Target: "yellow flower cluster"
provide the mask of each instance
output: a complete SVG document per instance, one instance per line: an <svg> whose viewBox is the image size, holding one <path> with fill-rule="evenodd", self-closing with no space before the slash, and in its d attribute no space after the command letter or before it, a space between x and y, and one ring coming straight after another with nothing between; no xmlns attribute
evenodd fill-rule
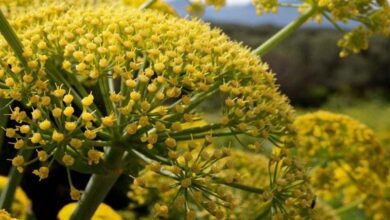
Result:
<svg viewBox="0 0 390 220"><path fill-rule="evenodd" d="M0 219L3 220L17 220L14 218L12 218L10 214L6 211L2 209L0 211Z"/></svg>
<svg viewBox="0 0 390 220"><path fill-rule="evenodd" d="M344 34L343 38L338 41L338 46L342 48L340 54L341 58L347 56L349 52L357 53L368 48L368 38L375 34L387 36L389 35L390 27L390 8L387 1L378 1L374 0L356 1L332 0L308 0L312 4L318 4L322 13L329 13L331 18L335 23L340 21L346 23L350 21L350 20L359 22L362 25Z"/></svg>
<svg viewBox="0 0 390 220"><path fill-rule="evenodd" d="M231 41L221 32L197 21L189 21L151 11L140 11L123 6L99 4L94 6L74 7L69 4L55 3L15 17L10 21L22 43L24 60L20 61L4 39L0 40L0 54L3 59L0 69L0 97L18 101L12 108L10 118L17 123L16 127L6 129L7 138L14 138L14 148L34 152L34 158L30 161L18 154L11 163L21 171L25 166L37 161L43 165L32 172L42 180L48 177L51 164L54 159L68 168L83 172L106 172L100 160L104 155L103 147L110 147L168 158L169 152L175 149L177 141L201 139L210 134L215 137L241 135L278 142L280 137L289 133L293 113L286 97L280 94L273 75L263 63L245 47ZM182 128L183 123L198 120L202 112L198 106L214 96L221 96L220 120L214 123L194 128Z"/></svg>
<svg viewBox="0 0 390 220"><path fill-rule="evenodd" d="M382 0L364 0L360 1L350 0L304 0L296 4L281 0L253 0L253 3L256 8L258 15L271 12L276 13L280 6L297 7L301 12L305 12L310 8L314 8L313 18L320 22L324 19L330 20L331 23L335 25L337 29L341 29L338 23L358 22L359 26L350 31L343 31L344 33L343 37L338 41L338 45L341 49L340 53L340 57L346 57L350 52L357 53L368 48L368 38L374 35L379 35L388 36L390 29L390 9L388 1Z"/></svg>
<svg viewBox="0 0 390 220"><path fill-rule="evenodd" d="M384 174L385 170L384 163L385 163L384 150L375 136L373 131L363 124L347 116L323 111L313 113L304 115L296 118L294 124L297 134L297 141L298 145L297 149L300 155L302 155L307 162L314 162L318 164L324 163L328 161L339 161L347 164L355 169L361 167L368 166L369 169L379 174Z"/></svg>
<svg viewBox="0 0 390 220"><path fill-rule="evenodd" d="M347 204L358 201L360 201L365 211L377 219L383 219L387 216L389 203L385 202L387 197L388 189L386 189L386 177L389 173L389 166L385 159L384 149L375 137L373 131L366 126L347 116L323 111L309 114L298 117L294 123L296 134L297 150L299 155L308 163L313 167L312 184L318 191L319 196L328 201L335 199L343 200ZM335 195L334 191L343 192Z"/></svg>
<svg viewBox="0 0 390 220"><path fill-rule="evenodd" d="M4 14L8 19L12 19L20 15L25 13L29 13L34 10L43 6L53 4L60 4L65 3L80 6L94 5L100 3L109 3L114 4L119 1L115 0L81 0L83 1L75 0L64 0L60 1L56 0L0 0L0 8Z"/></svg>
<svg viewBox="0 0 390 220"><path fill-rule="evenodd" d="M158 203L154 204L154 212L156 216L161 216L166 217L170 214L168 204L173 204L173 209L184 212L188 219L195 219L196 215L204 209L211 215L218 219L224 218L226 212L225 208L232 209L237 205L227 187L220 183L231 183L237 181L238 175L225 175L221 177L218 175L231 168L229 161L230 150L226 148L220 150L211 148L212 136L207 136L203 143L196 141L189 142L175 150L169 151L168 155L169 159L165 163L161 162L151 162L134 181L131 187L132 191L129 192L129 197L141 205L147 201L151 189L156 189L160 198Z"/></svg>
<svg viewBox="0 0 390 220"><path fill-rule="evenodd" d="M208 212L218 218L225 216L230 219L253 219L254 217L273 218L293 217L298 218L312 215L311 206L314 196L303 167L294 159L287 156L285 151L276 151L270 159L260 154L255 154L238 150L229 149L229 156L219 161L211 159L221 152L210 145L206 148L193 148L192 159L183 167L175 161L171 161L171 165L165 165L153 162L148 169L142 171L140 175L131 186L131 190L128 195L133 200L140 205L149 205L157 200L158 204L154 208L156 213L163 216L171 216L186 207L187 218L192 219L196 216L200 217L205 214L199 209L199 205ZM185 151L178 158L179 163L190 155ZM186 165L192 173L191 178L187 177ZM187 145L192 149L193 141ZM169 208L166 204L176 204ZM208 157L209 160L201 161ZM200 173L194 173L199 169ZM221 187L221 183L227 186ZM206 145L210 144L206 140Z"/></svg>
<svg viewBox="0 0 390 220"><path fill-rule="evenodd" d="M258 15L262 15L264 13L270 13L268 12L276 13L278 10L279 4L278 0L252 0L252 2L256 9L256 11Z"/></svg>
<svg viewBox="0 0 390 220"><path fill-rule="evenodd" d="M205 9L208 6L212 6L217 10L218 10L226 4L226 0L204 0L206 1L198 0L193 0L195 1L190 1L189 4L186 9L189 14L200 17L201 16L203 16Z"/></svg>
<svg viewBox="0 0 390 220"><path fill-rule="evenodd" d="M27 217L30 211L31 207L31 202L23 190L19 187L18 187L15 194L15 198L12 205L12 208L11 215L21 220L23 220L27 219ZM8 178L3 176L0 176L0 192L2 191L8 182ZM0 210L0 218L0 219L4 220L1 217L3 217Z"/></svg>
<svg viewBox="0 0 390 220"><path fill-rule="evenodd" d="M304 167L297 159L293 157L284 149L274 149L270 159L264 156L238 150L232 151L231 158L233 165L233 170L239 174L240 178L240 183L245 186L259 188L264 190L261 194L255 194L252 192L244 191L239 188L234 190L234 194L236 198L238 206L231 214L232 219L272 219L283 219L287 218L296 219L303 219L311 217L317 212L312 210L312 204L315 199L315 196L310 184L309 179Z"/></svg>

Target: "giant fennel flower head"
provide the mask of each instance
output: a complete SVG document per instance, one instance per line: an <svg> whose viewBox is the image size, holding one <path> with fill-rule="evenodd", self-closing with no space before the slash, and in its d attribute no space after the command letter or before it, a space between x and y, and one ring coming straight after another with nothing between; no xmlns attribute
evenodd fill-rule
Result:
<svg viewBox="0 0 390 220"><path fill-rule="evenodd" d="M6 135L14 140L14 147L22 151L31 151L34 155L31 161L20 153L11 160L21 173L24 167L33 163L40 163L41 167L33 171L41 181L49 176L51 164L55 161L65 166L68 170L91 173L112 172L123 173L135 168L139 160L156 161L153 165L155 171L160 173L158 164L174 159L179 170L186 170L175 177L188 194L196 182L193 178L201 176L201 170L190 170L186 164L195 160L188 151L176 150L178 141L189 141L207 138L209 144L215 138L226 136L250 136L255 145L267 139L276 144L282 144L281 137L289 133L292 113L286 97L280 94L273 75L268 69L249 49L229 40L220 30L214 29L196 20L189 21L151 11L140 11L116 5L99 4L94 6L73 7L69 4L51 4L11 19L11 23L21 42L24 51L20 60L4 39L0 40L0 54L2 58L0 74L1 97L13 100L10 118L17 123L16 127L6 128ZM219 118L212 123L190 128L182 127L183 123L197 121L203 117L202 110L210 104L210 98L222 107L216 112ZM119 168L113 169L102 159L108 149L116 149L127 152ZM223 150L204 158L208 163L226 156ZM71 198L78 200L82 193L71 184ZM156 208L163 215L168 211L163 207Z"/></svg>
<svg viewBox="0 0 390 220"><path fill-rule="evenodd" d="M213 141L211 136L206 136L205 139L189 141L181 141L177 143L178 148L175 153L171 152L167 161L156 162L152 163L139 173L131 186L128 195L135 203L130 207L147 206L151 207L154 203L159 202L153 208L156 215L161 215L167 217L173 217L182 212L183 203L188 208L186 216L191 219L195 217L202 218L211 214L218 218L226 217L230 219L277 218L312 216L313 212L311 205L315 196L311 188L305 168L301 165L297 159L288 154L288 149L274 149L272 154L267 157L262 146L256 142L251 148L261 152L261 154L255 154L244 149L224 148L216 148L217 144ZM195 122L181 124L185 128L191 128L208 123L201 120ZM199 206L206 210L202 211Z"/></svg>
<svg viewBox="0 0 390 220"><path fill-rule="evenodd" d="M320 197L328 201L335 200L343 200L346 204L358 201L362 204L366 212L372 216L382 216L381 220L388 212L386 200L388 191L385 187L389 170L388 162L385 159L384 149L380 144L376 138L373 131L363 124L347 116L323 111L298 116L294 123L296 131L297 150L300 156L308 162L313 168L312 182ZM335 195L333 191L343 192Z"/></svg>
<svg viewBox="0 0 390 220"><path fill-rule="evenodd" d="M153 206L154 203L159 202L154 207L155 214L172 218L182 211L183 204L189 207L186 216L191 219L196 218L204 219L210 214L220 219L225 216L229 219L259 219L268 218L277 219L290 217L295 218L313 216L318 210L312 211L312 204L315 197L309 183L309 179L304 169L296 159L287 155L286 151L276 150L270 159L263 155L235 149L225 149L221 151L211 146L204 147L193 148L192 154L185 153L182 158L170 161L173 165L154 163L142 171L131 186L128 195L134 202L132 208L140 206ZM193 175L192 178L179 178L188 173ZM203 207L204 211L196 205ZM184 164L185 169L179 164ZM191 189L187 193L186 188Z"/></svg>

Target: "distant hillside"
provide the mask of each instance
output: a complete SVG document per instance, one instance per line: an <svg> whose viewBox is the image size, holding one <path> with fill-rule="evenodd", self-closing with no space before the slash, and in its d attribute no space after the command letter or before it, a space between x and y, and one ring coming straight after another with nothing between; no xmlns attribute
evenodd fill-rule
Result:
<svg viewBox="0 0 390 220"><path fill-rule="evenodd" d="M294 104L304 106L312 106L321 105L325 102L333 95L343 95L359 97L383 95L389 99L390 97L385 95L390 92L390 55L389 51L390 45L390 39L382 38L373 38L370 43L370 49L358 55L352 55L345 59L340 59L338 56L339 49L336 45L341 34L334 30L330 29L306 28L295 33L287 40L282 43L263 58L277 75L277 79L281 86L282 91L291 99ZM215 24L211 24L220 28L229 36L234 40L241 41L246 45L255 48L275 33L279 28L272 26L246 26L230 24Z"/></svg>

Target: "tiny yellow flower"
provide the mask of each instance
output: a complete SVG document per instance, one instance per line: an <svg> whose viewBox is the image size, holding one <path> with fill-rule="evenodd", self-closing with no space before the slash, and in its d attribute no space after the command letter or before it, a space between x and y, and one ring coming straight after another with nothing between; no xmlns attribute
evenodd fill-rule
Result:
<svg viewBox="0 0 390 220"><path fill-rule="evenodd" d="M62 161L65 165L66 166L72 166L74 164L75 160L73 157L67 154L65 154L62 159Z"/></svg>
<svg viewBox="0 0 390 220"><path fill-rule="evenodd" d="M50 128L51 126L51 122L49 120L45 119L45 120L39 123L39 128L42 130L46 130Z"/></svg>
<svg viewBox="0 0 390 220"><path fill-rule="evenodd" d="M95 97L91 94L89 94L89 95L81 100L83 106L88 107L93 104L94 98Z"/></svg>
<svg viewBox="0 0 390 220"><path fill-rule="evenodd" d="M66 130L71 132L75 130L77 127L77 122L65 122L65 128Z"/></svg>
<svg viewBox="0 0 390 220"><path fill-rule="evenodd" d="M49 174L49 168L44 166L40 167L37 171L36 168L33 172L33 174L38 176L40 181L41 180L48 178Z"/></svg>
<svg viewBox="0 0 390 220"><path fill-rule="evenodd" d="M64 134L61 133L55 130L54 129L52 136L52 140L58 143L63 141L65 137Z"/></svg>

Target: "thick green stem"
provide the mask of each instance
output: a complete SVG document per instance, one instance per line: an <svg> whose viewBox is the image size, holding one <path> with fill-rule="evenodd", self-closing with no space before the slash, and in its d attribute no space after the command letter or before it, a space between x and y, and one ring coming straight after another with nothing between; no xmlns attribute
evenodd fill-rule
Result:
<svg viewBox="0 0 390 220"><path fill-rule="evenodd" d="M312 17L317 10L317 8L316 7L312 7L309 9L295 20L290 23L261 45L259 47L252 51L255 55L256 54L260 56L263 56L268 52L275 47L291 34L303 25L308 19Z"/></svg>
<svg viewBox="0 0 390 220"><path fill-rule="evenodd" d="M18 171L16 167L12 167L8 176L8 182L1 194L0 199L0 209L4 209L8 211L9 212L11 212L11 209L16 189L19 185L21 181L23 175Z"/></svg>
<svg viewBox="0 0 390 220"><path fill-rule="evenodd" d="M13 50L15 54L18 58L23 66L26 68L28 68L26 60L23 55L23 47L19 39L4 15L0 9L0 31L4 38L8 43ZM8 177L8 182L6 186L2 192L0 196L0 209L6 209L7 211L11 211L13 201L15 192L21 181L23 174L18 171L16 167L12 167ZM33 151L28 150L24 150L20 154L25 158L29 158Z"/></svg>
<svg viewBox="0 0 390 220"><path fill-rule="evenodd" d="M5 17L1 10L0 11L0 31L3 36L14 51L16 55L24 67L27 67L27 63L25 58L23 56L23 47L19 39L9 23Z"/></svg>
<svg viewBox="0 0 390 220"><path fill-rule="evenodd" d="M112 148L107 152L105 159L105 163L112 169L112 172L105 174L93 174L88 183L84 194L83 195L71 217L70 220L90 220L98 207L103 201L117 180L121 173L116 171L121 167L122 162L122 158L124 153L122 149Z"/></svg>
<svg viewBox="0 0 390 220"><path fill-rule="evenodd" d="M0 196L0 209L4 209L10 212L11 212L11 209L17 187L19 186L23 176L23 174L18 171L16 167L12 167L8 176L8 182L7 184L3 190ZM23 150L21 154L20 155L27 159L28 157L29 159L33 151L31 150Z"/></svg>

